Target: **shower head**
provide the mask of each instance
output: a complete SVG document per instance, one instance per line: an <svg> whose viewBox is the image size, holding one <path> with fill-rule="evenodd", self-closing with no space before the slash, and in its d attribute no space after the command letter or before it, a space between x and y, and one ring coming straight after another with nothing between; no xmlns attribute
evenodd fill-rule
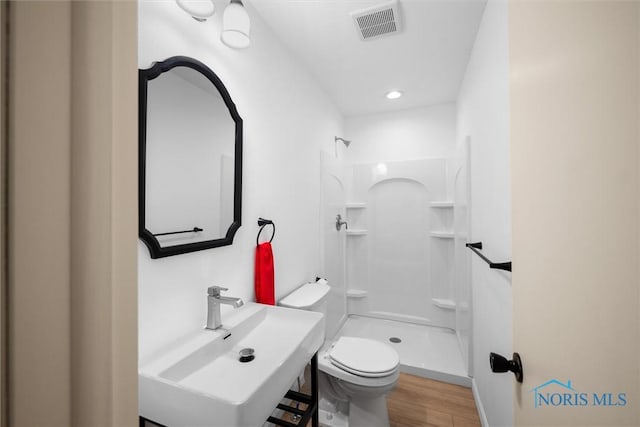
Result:
<svg viewBox="0 0 640 427"><path fill-rule="evenodd" d="M344 145L348 148L351 142L350 140L346 140L346 139L336 136L334 138L334 142L338 143L336 142L340 141L343 142Z"/></svg>

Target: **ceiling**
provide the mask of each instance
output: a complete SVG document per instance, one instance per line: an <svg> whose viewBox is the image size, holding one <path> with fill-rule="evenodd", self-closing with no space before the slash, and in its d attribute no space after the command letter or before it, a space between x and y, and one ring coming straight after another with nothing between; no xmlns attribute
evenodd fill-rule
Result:
<svg viewBox="0 0 640 427"><path fill-rule="evenodd" d="M349 116L398 110L455 101L466 67L484 9L486 0L400 0L399 7L401 32L369 41L361 41L350 12L377 5L388 3L388 0L252 0L250 5L262 18L277 36L307 67L344 115ZM391 89L403 90L404 96L395 100L387 100L384 95Z"/></svg>

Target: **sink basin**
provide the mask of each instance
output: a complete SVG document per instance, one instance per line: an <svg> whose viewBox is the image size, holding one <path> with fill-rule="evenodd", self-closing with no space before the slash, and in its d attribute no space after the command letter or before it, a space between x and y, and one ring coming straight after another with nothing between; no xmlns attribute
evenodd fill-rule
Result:
<svg viewBox="0 0 640 427"><path fill-rule="evenodd" d="M308 361L321 346L324 338L324 316L319 313L253 303L248 303L223 318L223 330L214 331L203 329L183 338L171 349L153 357L139 367L139 407L140 415L152 421L168 426L262 426ZM239 351L246 348L254 348L256 357L248 362L240 362Z"/></svg>

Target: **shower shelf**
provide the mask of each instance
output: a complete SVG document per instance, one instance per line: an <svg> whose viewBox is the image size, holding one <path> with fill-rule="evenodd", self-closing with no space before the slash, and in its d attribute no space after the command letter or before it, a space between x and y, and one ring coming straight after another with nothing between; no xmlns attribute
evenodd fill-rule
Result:
<svg viewBox="0 0 640 427"><path fill-rule="evenodd" d="M346 206L347 209L361 209L366 208L366 203L364 202L350 202L352 203L347 203Z"/></svg>
<svg viewBox="0 0 640 427"><path fill-rule="evenodd" d="M368 292L366 290L352 289L348 289L346 293L347 298L351 298L356 299L364 298L368 296Z"/></svg>
<svg viewBox="0 0 640 427"><path fill-rule="evenodd" d="M454 206L454 202L452 201L434 201L430 204L432 208L451 208Z"/></svg>
<svg viewBox="0 0 640 427"><path fill-rule="evenodd" d="M448 299L433 298L432 301L437 307L448 310L455 310L456 306L456 302L452 300Z"/></svg>
<svg viewBox="0 0 640 427"><path fill-rule="evenodd" d="M452 239L454 238L454 234L453 232L443 231L433 231L431 232L430 233L431 237L446 239Z"/></svg>
<svg viewBox="0 0 640 427"><path fill-rule="evenodd" d="M346 232L347 235L352 236L357 236L366 235L368 232L368 230L362 229L347 229Z"/></svg>

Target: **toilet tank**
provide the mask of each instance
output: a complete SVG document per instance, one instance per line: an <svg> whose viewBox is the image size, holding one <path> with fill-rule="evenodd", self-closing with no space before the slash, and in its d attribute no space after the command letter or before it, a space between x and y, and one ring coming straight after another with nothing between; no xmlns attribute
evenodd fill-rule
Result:
<svg viewBox="0 0 640 427"><path fill-rule="evenodd" d="M330 288L326 283L317 282L315 283L308 283L303 285L295 290L279 301L279 305L284 307L300 309L310 311L320 312L326 315L327 309L327 299Z"/></svg>

